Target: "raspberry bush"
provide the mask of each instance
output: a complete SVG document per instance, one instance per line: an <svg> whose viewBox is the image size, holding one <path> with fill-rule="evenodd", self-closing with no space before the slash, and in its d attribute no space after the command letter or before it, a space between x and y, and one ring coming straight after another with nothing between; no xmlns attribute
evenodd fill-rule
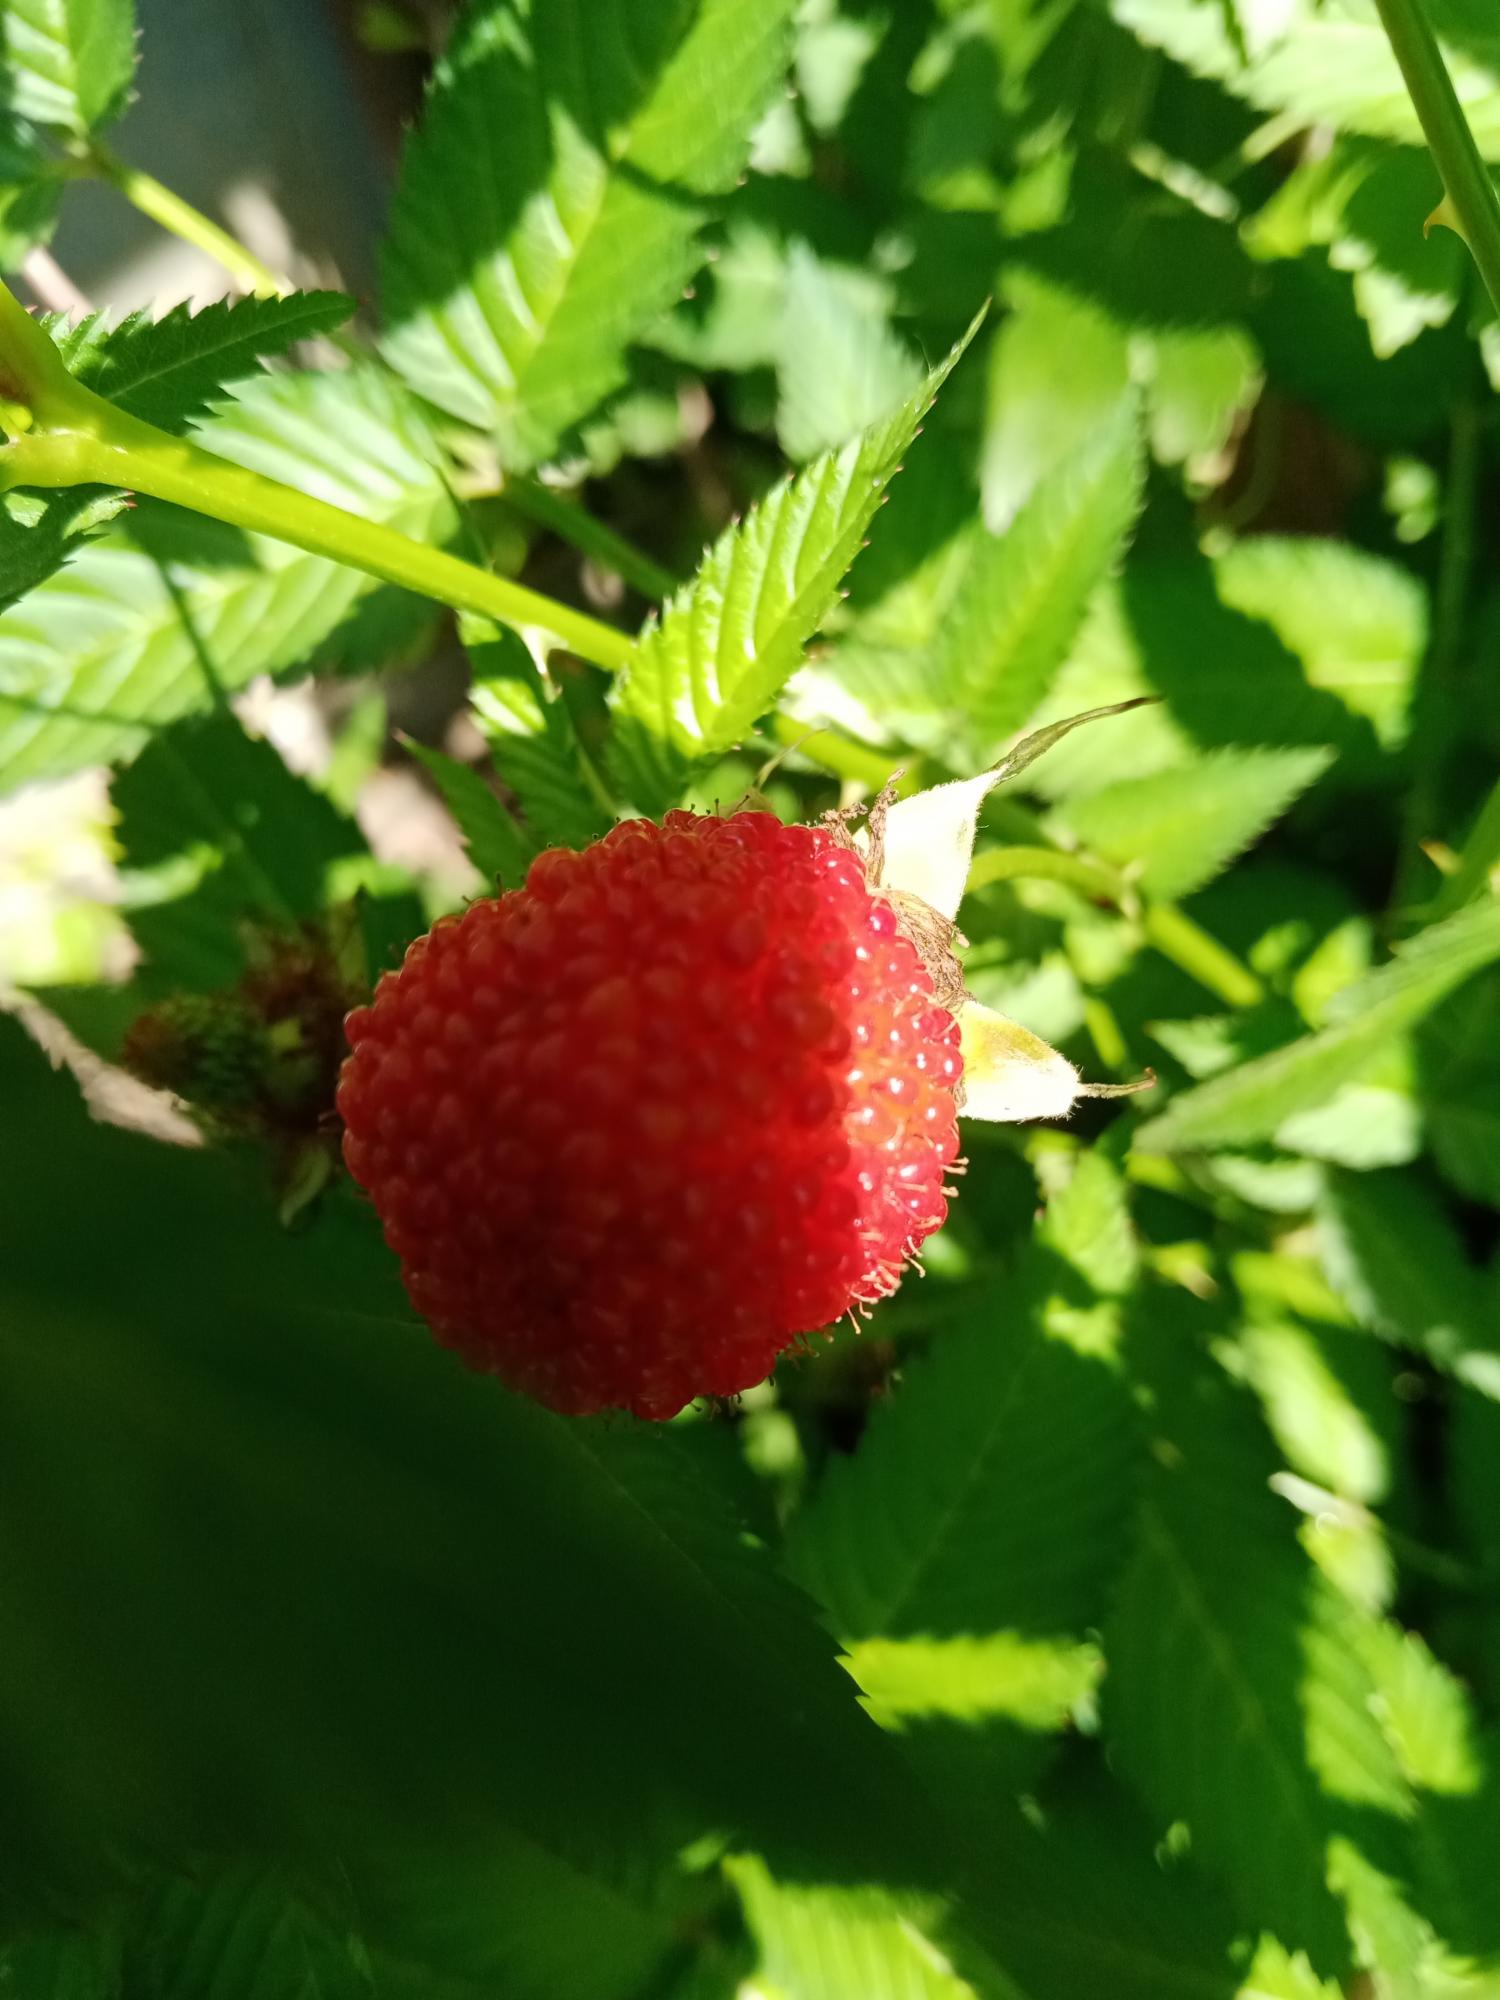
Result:
<svg viewBox="0 0 1500 2000"><path fill-rule="evenodd" d="M1500 744L1493 669L1500 43L1483 6L1436 0L391 0L222 11L105 0L0 0L0 1995L42 2000L1486 2000L1500 1990L1500 1051ZM211 217L142 170L163 127L236 195ZM390 182L377 241L330 187L357 171ZM151 236L147 265L101 265L130 204ZM184 96L233 42L233 88Z"/></svg>

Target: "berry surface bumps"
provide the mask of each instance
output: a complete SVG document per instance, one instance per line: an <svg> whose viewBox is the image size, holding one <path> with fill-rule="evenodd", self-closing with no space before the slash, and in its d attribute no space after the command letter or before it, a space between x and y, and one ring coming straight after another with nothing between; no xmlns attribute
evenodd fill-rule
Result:
<svg viewBox="0 0 1500 2000"><path fill-rule="evenodd" d="M862 861L837 832L747 811L721 818L671 812L663 825L630 820L582 854L553 849L534 861L524 885L440 921L347 1023L351 1053L339 1086L346 1164L373 1200L417 1311L468 1362L566 1414L617 1408L666 1419L698 1396L729 1396L765 1379L781 1349L896 1289L906 1263L946 1216L945 1177L957 1154L958 1028L890 904L868 886Z"/></svg>

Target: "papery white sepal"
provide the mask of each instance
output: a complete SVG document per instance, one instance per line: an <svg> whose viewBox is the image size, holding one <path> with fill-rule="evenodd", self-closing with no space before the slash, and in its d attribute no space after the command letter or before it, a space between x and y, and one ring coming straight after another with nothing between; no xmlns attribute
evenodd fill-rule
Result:
<svg viewBox="0 0 1500 2000"><path fill-rule="evenodd" d="M1155 1073L1148 1069L1141 1078L1122 1084L1085 1083L1074 1065L1032 1031L976 1001L965 998L957 1012L964 1065L961 1116L996 1122L1019 1122L1068 1116L1079 1098L1119 1098L1155 1086Z"/></svg>
<svg viewBox="0 0 1500 2000"><path fill-rule="evenodd" d="M1082 1090L1079 1072L1066 1058L1030 1030L991 1009L969 999L958 1013L964 1067L962 1116L996 1122L1020 1122L1068 1116Z"/></svg>
<svg viewBox="0 0 1500 2000"><path fill-rule="evenodd" d="M955 920L970 870L982 801L999 780L989 771L974 778L951 781L898 800L887 809L880 829L879 878L881 888L917 898L949 921Z"/></svg>
<svg viewBox="0 0 1500 2000"><path fill-rule="evenodd" d="M1139 697L1074 715L1024 737L996 766L971 778L946 782L889 804L859 837L859 845L875 865L879 887L918 898L949 921L955 921L971 865L980 811L988 792L1015 776L1079 725L1140 706L1156 697Z"/></svg>

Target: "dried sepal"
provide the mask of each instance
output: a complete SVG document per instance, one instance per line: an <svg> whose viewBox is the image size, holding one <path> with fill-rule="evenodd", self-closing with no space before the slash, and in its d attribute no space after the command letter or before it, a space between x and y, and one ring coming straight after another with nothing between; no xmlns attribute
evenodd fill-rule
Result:
<svg viewBox="0 0 1500 2000"><path fill-rule="evenodd" d="M865 823L852 838L864 856L871 881L889 896L932 975L939 999L959 1018L964 1062L962 1115L1001 1123L1068 1116L1079 1098L1126 1095L1155 1083L1152 1072L1131 1085L1084 1084L1075 1066L1033 1032L968 997L954 953L957 914L965 892L981 810L988 793L1022 771L1078 725L1139 707L1154 697L1139 697L1067 717L1027 736L992 768L972 778L950 781L901 799L889 787L874 803Z"/></svg>

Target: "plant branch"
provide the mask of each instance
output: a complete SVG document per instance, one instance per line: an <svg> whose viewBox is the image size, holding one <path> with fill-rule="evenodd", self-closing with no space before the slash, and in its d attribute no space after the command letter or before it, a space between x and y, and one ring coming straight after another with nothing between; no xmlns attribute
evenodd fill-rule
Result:
<svg viewBox="0 0 1500 2000"><path fill-rule="evenodd" d="M208 256L226 270L241 289L252 294L276 296L294 289L289 279L276 273L219 225L152 176L127 164L109 149L96 143L83 158L80 166L116 189L132 206L174 236Z"/></svg>
<svg viewBox="0 0 1500 2000"><path fill-rule="evenodd" d="M1495 307L1500 313L1500 194L1478 149L1421 0L1376 0L1378 11L1439 172L1459 231L1468 245Z"/></svg>
<svg viewBox="0 0 1500 2000"><path fill-rule="evenodd" d="M125 413L75 380L45 329L0 284L0 401L12 441L0 449L0 490L100 484L145 493L253 532L264 533L446 604L515 625L539 628L586 660L614 670L623 665L633 648L631 636L545 596L364 518L222 459L189 439L175 438Z"/></svg>
<svg viewBox="0 0 1500 2000"><path fill-rule="evenodd" d="M992 848L975 857L968 881L969 890L1004 881L1026 878L1060 881L1094 901L1106 901L1139 919L1144 938L1157 952L1232 1008L1252 1007L1264 997L1264 988L1256 975L1214 937L1172 903L1144 901L1122 871L1093 857L1055 848L1022 845Z"/></svg>
<svg viewBox="0 0 1500 2000"><path fill-rule="evenodd" d="M67 315L86 316L92 309L91 302L43 245L34 245L27 253L21 267L21 274L33 296L46 310Z"/></svg>
<svg viewBox="0 0 1500 2000"><path fill-rule="evenodd" d="M507 624L540 628L581 657L612 670L624 665L634 643L631 636L545 596L369 520L221 459L189 440L170 437L94 398L104 413L97 429L56 429L25 434L0 452L0 486L62 487L98 483L144 493L253 532L264 533L458 609L478 612Z"/></svg>

